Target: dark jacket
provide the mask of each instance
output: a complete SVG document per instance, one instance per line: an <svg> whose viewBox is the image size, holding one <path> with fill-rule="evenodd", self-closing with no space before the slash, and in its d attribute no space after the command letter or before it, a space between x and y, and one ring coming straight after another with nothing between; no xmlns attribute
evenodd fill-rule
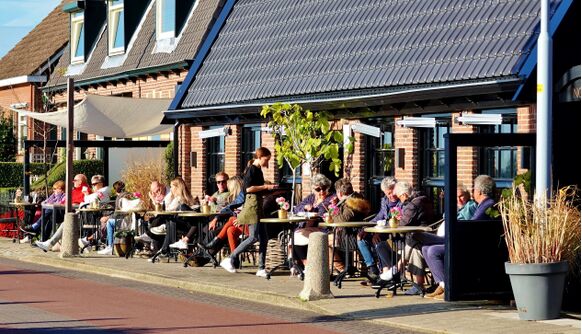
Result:
<svg viewBox="0 0 582 334"><path fill-rule="evenodd" d="M354 193L339 205L340 213L332 217L334 223L340 222L359 221L363 221L368 215L371 209L370 203L361 195L357 193Z"/></svg>
<svg viewBox="0 0 582 334"><path fill-rule="evenodd" d="M434 214L433 205L429 198L425 195L419 192L416 192L403 204L402 209L402 217L399 223L400 226L426 226L430 224L434 221Z"/></svg>

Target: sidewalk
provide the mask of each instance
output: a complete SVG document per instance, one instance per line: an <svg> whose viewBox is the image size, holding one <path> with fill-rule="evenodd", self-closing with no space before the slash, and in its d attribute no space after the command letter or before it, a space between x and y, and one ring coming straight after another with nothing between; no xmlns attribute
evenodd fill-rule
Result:
<svg viewBox="0 0 582 334"><path fill-rule="evenodd" d="M267 280L254 276L256 269L250 268L239 274L231 274L219 268L214 269L210 265L200 268L184 268L182 264L171 261L167 264L165 258L160 262L153 264L144 259L137 258L129 259L98 255L94 252L76 258L62 259L55 253L46 253L27 244L14 244L10 239L0 238L0 256L16 260L81 271L141 281L189 290L240 298L287 307L305 309L328 315L334 315L372 321L376 323L431 333L528 333L580 333L580 315L575 315L557 320L538 322L518 320L516 311L505 305L497 305L489 301L469 302L442 302L424 299L417 296L404 296L400 294L390 299L384 295L377 299L373 296L374 289L363 287L355 280L344 281L342 289L332 288L332 292L336 298L311 302L302 302L296 298L303 286L303 281L288 276L286 270Z"/></svg>

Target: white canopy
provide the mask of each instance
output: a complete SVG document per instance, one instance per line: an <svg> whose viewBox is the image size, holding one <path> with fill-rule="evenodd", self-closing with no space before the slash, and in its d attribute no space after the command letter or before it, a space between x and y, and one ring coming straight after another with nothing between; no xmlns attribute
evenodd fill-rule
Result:
<svg viewBox="0 0 582 334"><path fill-rule="evenodd" d="M126 138L155 135L171 131L172 125L160 124L164 116L163 112L168 109L171 99L143 99L109 96L87 95L85 99L74 107L74 129L81 132L109 137ZM11 109L23 115L54 125L67 128L67 110L47 113L41 113Z"/></svg>

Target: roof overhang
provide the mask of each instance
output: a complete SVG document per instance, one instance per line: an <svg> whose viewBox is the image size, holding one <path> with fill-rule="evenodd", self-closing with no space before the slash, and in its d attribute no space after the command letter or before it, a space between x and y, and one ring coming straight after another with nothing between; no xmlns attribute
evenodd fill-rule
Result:
<svg viewBox="0 0 582 334"><path fill-rule="evenodd" d="M10 86L15 85L27 83L43 83L47 81L47 80L46 76L42 75L37 76L33 76L23 75L25 76L21 76L4 79L0 80L0 87Z"/></svg>
<svg viewBox="0 0 582 334"><path fill-rule="evenodd" d="M365 113L373 112L375 116L427 113L472 109L502 107L516 102L511 100L516 89L522 83L522 79L514 77L483 81L448 83L420 86L377 89L364 91L332 92L315 95L285 97L231 104L165 111L165 116L162 122L168 124L176 121L200 124L211 124L220 121L235 124L255 121L260 119L259 112L263 105L279 102L284 103L298 103L311 110L334 110L336 117L351 118L358 117L353 110L360 110Z"/></svg>

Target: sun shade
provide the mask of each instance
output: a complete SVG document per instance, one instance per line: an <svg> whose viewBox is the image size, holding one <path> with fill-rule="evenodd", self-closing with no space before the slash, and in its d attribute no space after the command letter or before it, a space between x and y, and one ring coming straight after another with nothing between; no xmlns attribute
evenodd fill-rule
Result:
<svg viewBox="0 0 582 334"><path fill-rule="evenodd" d="M164 116L163 112L168 109L171 99L143 99L93 95L87 95L85 99L74 106L74 130L90 134L94 134L107 137L126 138L154 135L171 132L172 125L160 124ZM67 128L67 110L47 113L41 113L12 109L20 114L54 125Z"/></svg>

